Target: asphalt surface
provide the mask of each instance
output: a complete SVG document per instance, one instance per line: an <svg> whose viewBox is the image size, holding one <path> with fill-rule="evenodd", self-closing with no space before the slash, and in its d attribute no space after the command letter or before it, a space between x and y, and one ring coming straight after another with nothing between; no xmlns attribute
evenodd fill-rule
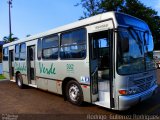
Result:
<svg viewBox="0 0 160 120"><path fill-rule="evenodd" d="M87 103L86 103L82 106L75 106L64 100L62 96L36 89L29 87L22 89L18 88L16 84L12 82L4 80L6 81L0 81L0 119L5 120L8 118L16 120L23 119L27 119L32 120L36 119L38 120L51 119L49 120L56 119L62 120L69 119L78 119L76 120L85 119L114 119L119 118L128 119L127 117L134 116L135 117L145 117L145 115L150 115L152 118L155 117L160 119L160 116L156 116L160 114L160 87L157 94L151 98L137 105L126 111L120 112L111 110L101 107ZM159 85L160 83L160 70L157 70L157 75ZM144 115L142 116L135 116L137 115Z"/></svg>

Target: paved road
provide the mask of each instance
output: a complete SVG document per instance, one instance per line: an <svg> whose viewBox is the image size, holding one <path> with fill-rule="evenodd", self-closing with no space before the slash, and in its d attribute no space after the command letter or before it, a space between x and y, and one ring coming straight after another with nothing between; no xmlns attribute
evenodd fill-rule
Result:
<svg viewBox="0 0 160 120"><path fill-rule="evenodd" d="M8 81L4 81L0 82L0 115L1 115L0 119L6 117L10 112L11 116L9 117L17 117L13 115L20 114L19 117L24 119L24 117L29 119L37 117L39 117L43 119L47 116L48 120L49 118L57 117L59 119L75 118L78 119L87 119L96 117L98 116L86 116L96 114L109 116L113 115L117 115L121 116L137 114L147 114L145 115L154 114L152 115L160 114L160 88L157 95L139 104L127 111L123 112L119 112L100 107L90 104L86 103L81 107L73 105L68 102L63 100L63 97L55 94L50 93L40 90L32 88L20 89L18 88L16 84ZM160 70L157 71L159 83L160 85ZM51 115L46 115L46 114L50 114Z"/></svg>

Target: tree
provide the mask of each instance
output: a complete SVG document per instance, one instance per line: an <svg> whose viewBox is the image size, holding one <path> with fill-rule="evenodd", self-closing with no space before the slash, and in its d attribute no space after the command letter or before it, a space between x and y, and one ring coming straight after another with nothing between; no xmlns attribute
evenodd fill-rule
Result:
<svg viewBox="0 0 160 120"><path fill-rule="evenodd" d="M109 11L116 11L126 13L139 18L145 21L149 26L152 32L153 38L154 38L154 42L160 44L160 16L158 16L158 12L151 8L146 6L138 0L81 0L80 4L77 5L82 5L82 6L84 9L84 15L85 17L89 17L94 15ZM81 18L83 18L82 16Z"/></svg>
<svg viewBox="0 0 160 120"><path fill-rule="evenodd" d="M148 7L143 4L138 0L125 0L127 1L125 5L125 6L122 7L121 12L123 12L137 17L143 20L148 24L150 28L154 39L155 45L158 43L159 45L160 43L159 39L160 41L160 16L158 16L158 13L154 10L152 8ZM156 46L155 49L157 49Z"/></svg>
<svg viewBox="0 0 160 120"><path fill-rule="evenodd" d="M101 0L80 0L82 1L74 6L78 6L81 5L82 7L83 9L84 7L84 13L83 11L84 15L83 17L82 15L80 19L82 19L92 16L96 15L103 12L104 11L102 11L99 9L100 7Z"/></svg>
<svg viewBox="0 0 160 120"><path fill-rule="evenodd" d="M103 12L110 11L121 11L122 7L123 8L125 1L126 0L101 0L100 7L101 10L102 8Z"/></svg>
<svg viewBox="0 0 160 120"><path fill-rule="evenodd" d="M86 18L92 16L108 11L118 11L121 6L123 6L123 4L125 0L81 0L80 3L77 4L76 6L77 6L81 5L84 10L83 12L84 14L85 15L80 18Z"/></svg>
<svg viewBox="0 0 160 120"><path fill-rule="evenodd" d="M28 34L27 33L26 37L30 37L32 35Z"/></svg>
<svg viewBox="0 0 160 120"><path fill-rule="evenodd" d="M3 37L3 41L6 43L12 42L13 41L18 40L18 37L13 37L14 34L11 34L11 35Z"/></svg>

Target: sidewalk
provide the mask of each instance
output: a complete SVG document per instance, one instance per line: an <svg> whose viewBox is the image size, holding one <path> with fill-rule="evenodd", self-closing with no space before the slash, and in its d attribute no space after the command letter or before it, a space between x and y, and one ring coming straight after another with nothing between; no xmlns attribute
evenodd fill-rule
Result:
<svg viewBox="0 0 160 120"><path fill-rule="evenodd" d="M7 79L0 79L0 82L6 81L10 81Z"/></svg>

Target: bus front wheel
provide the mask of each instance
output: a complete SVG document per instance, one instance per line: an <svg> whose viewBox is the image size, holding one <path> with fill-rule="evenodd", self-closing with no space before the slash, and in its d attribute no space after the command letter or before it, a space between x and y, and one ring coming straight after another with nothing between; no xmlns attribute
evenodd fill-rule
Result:
<svg viewBox="0 0 160 120"><path fill-rule="evenodd" d="M81 88L79 84L80 83L75 82L77 81L72 80L70 81L69 81L66 87L66 94L67 100L73 104L78 105L82 105L83 101L83 93Z"/></svg>
<svg viewBox="0 0 160 120"><path fill-rule="evenodd" d="M23 81L22 77L20 73L17 73L16 78L16 80L18 87L22 89L24 87L23 82Z"/></svg>

